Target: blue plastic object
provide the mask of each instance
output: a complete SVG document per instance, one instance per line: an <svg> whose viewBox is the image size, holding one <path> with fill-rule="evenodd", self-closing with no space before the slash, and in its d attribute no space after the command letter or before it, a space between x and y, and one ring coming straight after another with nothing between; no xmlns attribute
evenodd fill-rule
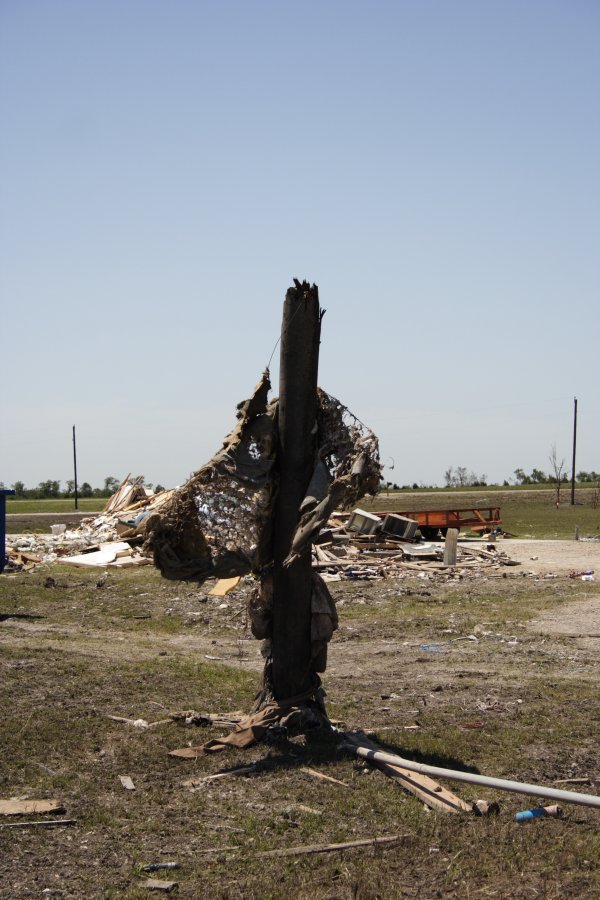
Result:
<svg viewBox="0 0 600 900"><path fill-rule="evenodd" d="M540 807L520 812L515 815L515 820L518 822L527 821L535 818L542 817L546 814L544 809Z"/></svg>

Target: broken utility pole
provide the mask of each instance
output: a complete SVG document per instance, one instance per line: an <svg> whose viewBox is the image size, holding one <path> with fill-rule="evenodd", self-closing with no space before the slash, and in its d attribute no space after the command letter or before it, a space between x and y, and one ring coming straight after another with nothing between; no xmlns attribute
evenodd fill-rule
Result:
<svg viewBox="0 0 600 900"><path fill-rule="evenodd" d="M279 488L274 512L273 533L273 632L272 687L276 700L286 699L310 691L313 681L310 670L311 652L311 615L312 569L310 543L296 560L284 567L300 517L299 509L306 494L316 463L317 386L320 331L323 312L319 305L317 286L295 280L295 286L288 289L284 304L281 339L278 427L279 433L279 452L278 456Z"/></svg>
<svg viewBox="0 0 600 900"><path fill-rule="evenodd" d="M281 335L279 400L268 400L270 385L268 365L250 398L237 405L237 423L218 452L139 525L146 539L144 547L165 577L202 582L211 577L232 579L252 572L258 584L246 602L253 636L264 642L260 650L266 660L262 687L254 702L252 715L237 723L231 735L171 753L187 757L218 750L227 745L249 746L274 726L296 731L328 726L319 674L327 669L327 646L339 623L335 603L323 579L312 567L311 549L335 508L345 507L378 490L381 470L377 437L338 400L316 386L322 315L317 286L295 280L285 297Z"/></svg>

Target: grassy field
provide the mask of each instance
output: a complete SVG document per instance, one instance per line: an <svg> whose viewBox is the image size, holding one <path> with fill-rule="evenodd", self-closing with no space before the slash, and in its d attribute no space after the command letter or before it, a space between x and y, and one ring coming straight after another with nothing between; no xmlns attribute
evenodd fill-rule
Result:
<svg viewBox="0 0 600 900"><path fill-rule="evenodd" d="M47 513L76 512L73 499L52 499L40 500L16 499L8 497L6 501L6 507L7 513L12 514ZM108 501L104 498L79 498L78 503L78 512L97 512L102 510Z"/></svg>
<svg viewBox="0 0 600 900"><path fill-rule="evenodd" d="M187 727L168 718L175 709L221 712L250 708L262 663L245 623L244 604L254 585L249 577L226 599L208 596L206 588L162 580L152 568L107 573L56 565L0 578L0 792L2 797L57 798L77 824L69 828L1 829L0 895L15 898L38 896L128 898L148 896L142 864L175 861L181 868L152 876L179 882L178 896L194 898L396 898L575 898L600 897L600 811L565 805L565 817L517 825L513 814L536 803L530 798L445 782L466 800L499 799L501 814L487 819L431 812L398 785L344 753L337 738L295 738L191 760L171 758L167 751L223 733L223 729ZM423 761L549 785L566 778L597 778L600 723L598 639L577 637L576 609L600 604L600 585L567 578L526 578L510 569L507 577L401 579L332 585L341 618L324 678L329 714L341 727L373 729L381 745ZM260 851L398 835L395 845L275 859L259 859ZM537 621L546 614L566 617L568 634L547 634ZM257 762L254 773L201 783L206 775ZM143 730L109 719L112 715L163 723ZM344 783L319 781L303 771L307 765ZM593 792L599 787L585 781L572 789ZM119 779L130 775L136 790L125 790Z"/></svg>

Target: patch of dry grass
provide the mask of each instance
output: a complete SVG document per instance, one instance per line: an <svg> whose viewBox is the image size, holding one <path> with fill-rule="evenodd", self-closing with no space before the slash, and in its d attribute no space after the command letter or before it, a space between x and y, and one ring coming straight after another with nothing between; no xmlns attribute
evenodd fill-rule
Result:
<svg viewBox="0 0 600 900"><path fill-rule="evenodd" d="M191 729L170 722L145 731L110 720L109 714L158 721L170 710L190 708L222 712L249 707L259 678L255 643L245 642L241 593L208 600L204 591L160 580L153 570L111 573L100 588L98 574L56 567L0 581L0 678L1 795L57 798L78 824L70 829L0 829L2 889L5 896L118 897L145 897L141 864L177 860L181 869L154 876L178 880L181 897L281 898L472 897L592 897L600 893L600 835L597 810L565 806L566 817L517 825L513 813L535 803L526 797L501 794L502 815L488 820L430 812L397 785L343 752L337 739L296 739L189 761L168 757L168 750L218 734L216 729ZM325 678L331 716L376 731L380 743L417 758L506 777L552 784L556 779L597 775L597 736L600 731L597 653L575 641L531 634L524 625L537 611L598 594L598 585L511 579L473 579L458 584L407 580L338 587L341 623ZM403 835L398 844L329 854L268 860L254 858L259 850L390 835ZM208 782L192 793L182 783L228 767L261 761L255 774ZM318 781L301 770L310 765L347 783L347 787ZM468 800L491 795L483 789L449 784ZM124 791L118 776L131 776L136 791ZM477 640L453 640L474 633Z"/></svg>

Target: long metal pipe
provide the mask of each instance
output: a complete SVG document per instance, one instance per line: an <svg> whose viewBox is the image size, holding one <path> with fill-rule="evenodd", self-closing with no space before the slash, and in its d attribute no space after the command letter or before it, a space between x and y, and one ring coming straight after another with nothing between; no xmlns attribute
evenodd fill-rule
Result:
<svg viewBox="0 0 600 900"><path fill-rule="evenodd" d="M402 757L383 752L370 750L362 747L352 746L348 748L358 755L367 759L401 767L424 774L437 776L454 780L480 785L510 792L519 793L586 806L600 808L600 796L596 796L513 781L466 772L448 769L407 760Z"/></svg>

